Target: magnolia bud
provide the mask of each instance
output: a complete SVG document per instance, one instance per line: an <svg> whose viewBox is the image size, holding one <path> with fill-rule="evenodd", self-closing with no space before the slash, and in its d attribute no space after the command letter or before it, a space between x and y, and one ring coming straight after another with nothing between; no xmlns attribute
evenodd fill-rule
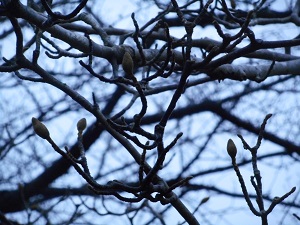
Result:
<svg viewBox="0 0 300 225"><path fill-rule="evenodd" d="M122 65L123 69L128 76L133 75L133 66L134 66L132 58L129 52L125 52L125 53L122 60Z"/></svg>
<svg viewBox="0 0 300 225"><path fill-rule="evenodd" d="M80 119L77 123L77 129L80 133L81 132L86 128L87 123L85 118Z"/></svg>
<svg viewBox="0 0 300 225"><path fill-rule="evenodd" d="M201 200L200 205L201 205L207 202L210 198L208 195L207 197L205 197Z"/></svg>
<svg viewBox="0 0 300 225"><path fill-rule="evenodd" d="M49 132L46 126L37 119L33 117L32 118L32 123L35 133L39 136L44 139L48 139L50 136Z"/></svg>
<svg viewBox="0 0 300 225"><path fill-rule="evenodd" d="M227 151L230 157L233 159L235 158L237 153L237 149L232 139L229 139L227 143Z"/></svg>
<svg viewBox="0 0 300 225"><path fill-rule="evenodd" d="M230 0L231 7L234 9L236 8L236 4L235 0Z"/></svg>

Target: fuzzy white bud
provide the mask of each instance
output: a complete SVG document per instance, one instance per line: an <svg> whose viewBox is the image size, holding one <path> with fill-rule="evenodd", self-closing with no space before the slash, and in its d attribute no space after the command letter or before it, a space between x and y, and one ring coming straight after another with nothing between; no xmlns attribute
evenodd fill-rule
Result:
<svg viewBox="0 0 300 225"><path fill-rule="evenodd" d="M33 128L36 134L42 138L44 139L48 139L50 136L50 134L46 126L41 122L37 119L33 117L32 118L32 122Z"/></svg>

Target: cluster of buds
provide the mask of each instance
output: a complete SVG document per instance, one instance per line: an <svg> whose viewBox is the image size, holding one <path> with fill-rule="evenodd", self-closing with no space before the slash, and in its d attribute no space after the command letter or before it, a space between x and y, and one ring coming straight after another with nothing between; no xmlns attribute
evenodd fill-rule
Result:
<svg viewBox="0 0 300 225"><path fill-rule="evenodd" d="M47 128L44 124L34 117L32 117L32 122L33 128L36 134L42 138L48 140L50 138L50 134L48 129ZM84 118L83 118L79 120L77 124L77 129L80 135L84 131L87 125L86 119Z"/></svg>

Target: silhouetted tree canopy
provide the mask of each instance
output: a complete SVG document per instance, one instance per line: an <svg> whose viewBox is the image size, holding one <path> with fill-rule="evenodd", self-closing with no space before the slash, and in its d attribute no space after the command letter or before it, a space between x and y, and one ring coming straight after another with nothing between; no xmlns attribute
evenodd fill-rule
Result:
<svg viewBox="0 0 300 225"><path fill-rule="evenodd" d="M230 224L296 224L300 222L299 184L300 124L299 116L300 70L300 0L246 0L126 1L2 0L0 6L1 25L0 36L1 63L0 68L0 224Z"/></svg>

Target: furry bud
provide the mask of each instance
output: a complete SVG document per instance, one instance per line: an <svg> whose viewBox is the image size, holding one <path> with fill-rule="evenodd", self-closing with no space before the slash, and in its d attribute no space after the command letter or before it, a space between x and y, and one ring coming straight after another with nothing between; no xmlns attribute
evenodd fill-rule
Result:
<svg viewBox="0 0 300 225"><path fill-rule="evenodd" d="M86 128L87 124L86 120L87 119L84 118L80 119L77 123L77 129L80 133L81 132Z"/></svg>
<svg viewBox="0 0 300 225"><path fill-rule="evenodd" d="M33 128L36 134L42 138L44 139L48 139L50 136L49 132L46 126L41 122L37 119L33 117L32 118L32 122Z"/></svg>
<svg viewBox="0 0 300 225"><path fill-rule="evenodd" d="M131 76L132 74L133 76L133 67L134 65L133 60L129 52L125 52L125 53L122 60L122 65L123 69L127 75Z"/></svg>
<svg viewBox="0 0 300 225"><path fill-rule="evenodd" d="M235 0L230 0L231 7L234 9L236 8L236 4Z"/></svg>
<svg viewBox="0 0 300 225"><path fill-rule="evenodd" d="M237 151L236 145L234 143L232 139L229 139L227 143L227 151L229 156L233 159L236 157Z"/></svg>
<svg viewBox="0 0 300 225"><path fill-rule="evenodd" d="M206 197L205 197L201 200L200 205L205 204L207 202L209 202L207 201L211 198L208 196Z"/></svg>

